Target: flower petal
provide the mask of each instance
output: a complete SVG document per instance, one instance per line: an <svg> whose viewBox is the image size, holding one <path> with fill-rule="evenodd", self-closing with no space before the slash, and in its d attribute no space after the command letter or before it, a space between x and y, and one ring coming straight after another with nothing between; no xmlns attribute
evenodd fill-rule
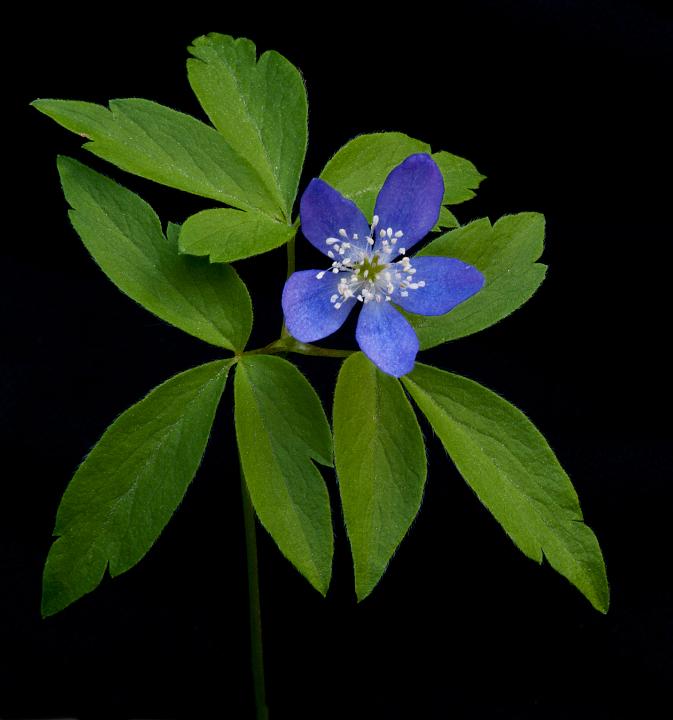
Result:
<svg viewBox="0 0 673 720"><path fill-rule="evenodd" d="M413 283L424 282L426 286L410 291L407 297L401 297L397 291L393 296L393 301L408 312L424 315L440 315L445 314L480 290L486 281L481 272L474 267L457 259L443 257L423 256L412 258L411 265L417 271L413 276Z"/></svg>
<svg viewBox="0 0 673 720"><path fill-rule="evenodd" d="M379 249L381 242L380 231L391 228L393 232L402 231L403 235L397 242L397 247L402 247L407 250L424 237L435 225L439 216L444 190L444 184L441 172L429 154L419 153L410 156L389 173L377 198L375 212L379 219L376 231L377 235L375 249Z"/></svg>
<svg viewBox="0 0 673 720"><path fill-rule="evenodd" d="M340 241L344 240L361 248L367 248L366 238L370 233L370 227L362 211L351 201L347 199L323 180L314 177L301 197L300 206L301 229L306 238L319 250L326 254L333 248L325 242L329 238L336 238ZM348 236L346 239L341 236L339 230L345 230ZM352 239L354 234L358 236L357 240Z"/></svg>
<svg viewBox="0 0 673 720"><path fill-rule="evenodd" d="M419 342L414 330L405 318L387 302L378 302L372 301L365 304L359 316L356 332L356 339L363 352L380 370L395 377L401 377L413 369L415 358L419 348Z"/></svg>
<svg viewBox="0 0 673 720"><path fill-rule="evenodd" d="M301 342L312 342L332 334L342 325L348 316L355 302L353 298L346 300L338 310L330 301L331 296L337 292L336 288L339 281L339 274L328 272L321 279L317 279L318 270L308 270L293 273L285 284L282 295L282 305L286 325L291 335Z"/></svg>

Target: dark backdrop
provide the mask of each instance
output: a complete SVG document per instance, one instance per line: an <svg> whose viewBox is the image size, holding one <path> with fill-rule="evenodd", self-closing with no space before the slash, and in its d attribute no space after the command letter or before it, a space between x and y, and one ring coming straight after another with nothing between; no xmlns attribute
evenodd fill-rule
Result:
<svg viewBox="0 0 673 720"><path fill-rule="evenodd" d="M262 604L269 700L274 718L604 718L669 716L673 642L673 585L671 579L669 432L663 355L656 336L669 335L667 250L670 243L670 119L665 108L673 70L671 14L641 2L491 2L473 0L436 13L414 5L367 19L336 5L264 20L261 7L242 19L226 8L200 13L195 6L156 14L157 29L137 16L95 6L85 15L63 9L57 18L35 12L5 31L4 116L4 179L2 397L3 472L0 535L0 717L152 718L251 717L245 566L237 464L228 387L202 468L174 519L142 563L48 621L39 618L40 576L59 499L79 461L118 414L171 374L219 356L217 351L154 318L117 291L93 263L68 223L55 166L56 153L71 154L118 179L153 204L163 221L179 221L212 203L125 174L80 150L81 140L26 106L35 96L105 101L112 97L143 96L201 116L184 74L185 48L195 36L212 30L247 36L262 49L277 49L303 70L310 97L310 143L302 187L343 143L362 131L400 130L472 160L488 178L476 199L455 209L460 221L531 209L546 214L548 279L530 303L497 326L425 354L424 360L475 378L525 410L549 440L576 485L586 518L602 542L612 587L612 609L604 618L546 564L540 568L522 556L466 486L426 426L430 476L420 514L373 595L356 606L348 547L337 503L333 505L337 540L332 588L323 601L260 533ZM267 343L279 330L283 250L239 264L258 311L253 344ZM338 361L296 358L329 407ZM314 266L317 253L299 243L298 267ZM352 343L348 329L333 342ZM325 473L334 501L335 478Z"/></svg>

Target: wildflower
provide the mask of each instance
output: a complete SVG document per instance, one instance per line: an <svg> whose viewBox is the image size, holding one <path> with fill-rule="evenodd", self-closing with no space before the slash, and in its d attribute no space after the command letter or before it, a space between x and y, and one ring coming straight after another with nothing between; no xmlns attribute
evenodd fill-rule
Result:
<svg viewBox="0 0 673 720"><path fill-rule="evenodd" d="M305 237L331 260L330 268L295 272L287 281L283 291L282 302L286 325L291 335L301 342L314 342L338 330L359 301L363 305L357 322L356 339L362 351L383 372L398 378L412 370L419 345L415 331L396 306L408 312L423 315L443 315L480 290L485 279L476 268L455 258L424 256L410 258L407 253L436 225L444 192L443 178L435 162L428 154L420 153L409 157L389 173L377 198L371 226L357 206L321 179L313 179L302 196L300 206L301 228Z"/></svg>

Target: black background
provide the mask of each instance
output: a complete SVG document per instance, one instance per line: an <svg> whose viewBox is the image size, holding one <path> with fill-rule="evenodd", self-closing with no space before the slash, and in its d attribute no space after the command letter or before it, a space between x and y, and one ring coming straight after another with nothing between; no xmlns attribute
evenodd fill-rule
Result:
<svg viewBox="0 0 673 720"><path fill-rule="evenodd" d="M229 8L156 12L156 28L135 13L30 14L5 32L4 164L2 403L3 480L0 513L0 717L153 718L252 717L248 663L246 575L229 386L201 469L175 517L141 564L46 622L39 618L40 576L59 498L82 457L116 416L169 375L218 356L218 351L159 321L117 291L95 266L69 225L55 167L56 153L72 154L141 193L165 220L179 221L212 203L125 174L80 150L81 141L26 105L37 96L105 101L111 97L144 96L202 117L184 75L185 46L209 30L251 37L262 50L275 48L302 69L310 101L310 143L302 187L343 143L358 133L397 129L472 160L488 178L475 200L454 209L460 221L532 209L546 214L548 279L529 304L495 327L425 354L423 360L475 378L525 410L549 440L578 489L585 516L603 544L612 590L612 610L602 617L563 578L523 557L462 481L426 425L430 475L421 512L372 597L355 605L348 547L330 473L325 474L334 502L336 550L332 587L325 601L288 565L263 531L260 535L261 577L268 696L273 718L571 718L670 717L673 661L673 588L670 558L670 442L663 338L669 334L670 116L665 105L673 78L671 12L628 2L471 2L431 11L416 4L363 19L357 10L326 5L263 20L259 6L235 18ZM239 264L258 312L252 344L272 341L281 323L279 297L284 275L283 250ZM329 407L338 361L298 357L297 361ZM300 241L298 267L315 266L318 254ZM352 344L351 325L329 344Z"/></svg>

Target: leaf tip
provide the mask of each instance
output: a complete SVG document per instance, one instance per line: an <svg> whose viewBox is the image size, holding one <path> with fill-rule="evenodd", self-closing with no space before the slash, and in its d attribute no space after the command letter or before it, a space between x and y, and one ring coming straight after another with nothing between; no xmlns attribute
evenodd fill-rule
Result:
<svg viewBox="0 0 673 720"><path fill-rule="evenodd" d="M608 613L610 605L610 589L606 579L605 586L600 589L600 593L594 597L590 598L590 600L594 608L602 614L605 615Z"/></svg>
<svg viewBox="0 0 673 720"><path fill-rule="evenodd" d="M377 580L372 581L370 580L364 581L356 577L355 588L356 599L358 604L370 596L377 584Z"/></svg>
<svg viewBox="0 0 673 720"><path fill-rule="evenodd" d="M45 583L43 590L40 609L41 618L45 620L50 617L57 614L67 607L72 602L64 599L61 594L56 591L50 586Z"/></svg>
<svg viewBox="0 0 673 720"><path fill-rule="evenodd" d="M29 106L34 108L39 111L46 114L46 106L51 102L49 99L37 98L29 103Z"/></svg>

